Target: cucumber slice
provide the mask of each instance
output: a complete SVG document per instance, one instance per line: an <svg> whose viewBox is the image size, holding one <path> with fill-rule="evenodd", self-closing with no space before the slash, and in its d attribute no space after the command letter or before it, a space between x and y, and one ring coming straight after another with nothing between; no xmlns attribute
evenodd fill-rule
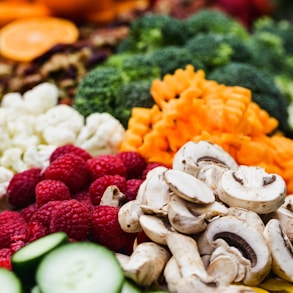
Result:
<svg viewBox="0 0 293 293"><path fill-rule="evenodd" d="M17 277L15 273L4 268L0 268L0 293L21 293L22 291L22 287L20 279Z"/></svg>
<svg viewBox="0 0 293 293"><path fill-rule="evenodd" d="M124 281L124 273L116 257L112 251L98 244L90 242L76 242L74 243L66 244L55 249L45 256L37 269L36 278L37 283L42 293L98 293L116 293L120 292Z"/></svg>
<svg viewBox="0 0 293 293"><path fill-rule="evenodd" d="M61 245L69 242L68 238L66 233L62 232L55 232L57 233L50 234L36 240L23 247L16 252L12 256L12 269L21 280L26 287L34 286L35 280L35 275L37 267L41 259L48 253L57 247Z"/></svg>

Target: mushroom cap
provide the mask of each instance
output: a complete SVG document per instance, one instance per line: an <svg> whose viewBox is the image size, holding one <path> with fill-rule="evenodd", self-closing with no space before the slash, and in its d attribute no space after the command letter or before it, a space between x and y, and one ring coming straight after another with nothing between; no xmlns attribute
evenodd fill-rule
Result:
<svg viewBox="0 0 293 293"><path fill-rule="evenodd" d="M288 237L282 230L279 220L275 219L271 219L266 225L264 232L264 236L267 242L271 252L272 258L272 271L278 276L286 281L293 282L293 259L292 255L293 247Z"/></svg>
<svg viewBox="0 0 293 293"><path fill-rule="evenodd" d="M192 175L197 176L198 172L200 169L200 164L201 162L219 165L227 167L233 169L237 168L238 165L232 156L227 152L220 146L207 141L201 141L197 142L189 141L182 146L176 153L173 159L173 163L172 168L178 170L183 171Z"/></svg>
<svg viewBox="0 0 293 293"><path fill-rule="evenodd" d="M169 169L163 173L164 178L170 189L172 191L178 196L188 201L201 204L207 204L211 203L215 201L215 196L213 192L205 183L193 176L185 172L171 169Z"/></svg>
<svg viewBox="0 0 293 293"><path fill-rule="evenodd" d="M247 266L247 270L243 282L246 285L250 285L254 286L259 284L268 274L271 268L271 254L263 234L258 230L244 221L233 216L228 215L216 219L210 222L204 232L198 237L198 245L199 251L202 256L207 254L211 255L217 246L217 239L222 239L232 246L238 249L242 253L243 257L250 261L250 266Z"/></svg>
<svg viewBox="0 0 293 293"><path fill-rule="evenodd" d="M247 166L242 165L235 170L229 170L224 173L219 181L218 187L216 193L220 200L230 206L244 208L255 212L259 214L265 214L270 213L278 209L284 202L286 195L286 184L282 177L276 174L267 174L264 169L259 167Z"/></svg>

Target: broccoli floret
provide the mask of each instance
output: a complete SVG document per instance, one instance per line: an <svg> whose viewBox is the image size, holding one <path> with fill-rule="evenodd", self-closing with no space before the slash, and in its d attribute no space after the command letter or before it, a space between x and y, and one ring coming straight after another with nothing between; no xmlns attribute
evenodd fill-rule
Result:
<svg viewBox="0 0 293 293"><path fill-rule="evenodd" d="M212 33L208 33L204 34L202 33L197 35L192 38L187 42L185 47L192 53L193 58L200 60L207 69L209 71L215 67L220 66L229 63L234 52L233 49L228 43L223 42L222 36L218 34Z"/></svg>
<svg viewBox="0 0 293 293"><path fill-rule="evenodd" d="M109 57L103 65L114 67L121 72L124 82L140 80L147 78L161 78L161 70L159 66L146 54L139 53L135 54L127 53L122 53L118 54L114 54Z"/></svg>
<svg viewBox="0 0 293 293"><path fill-rule="evenodd" d="M285 52L282 41L280 37L271 33L263 31L265 32L257 32L253 33L247 43L252 53L252 59L248 62L251 64L262 70L275 74L283 70L285 64L284 62Z"/></svg>
<svg viewBox="0 0 293 293"><path fill-rule="evenodd" d="M274 76L259 70L252 65L242 63L232 62L224 66L217 68L206 76L208 79L215 80L223 84L233 86L235 85L242 86L251 90L252 94L252 100L258 104L261 108L265 109L268 113L279 121L279 129L286 135L290 136L290 129L288 123L288 112L287 108L289 104L288 100L278 89L274 82Z"/></svg>
<svg viewBox="0 0 293 293"><path fill-rule="evenodd" d="M154 101L151 95L150 90L152 82L152 79L142 79L144 80L134 81L122 84L119 91L121 99L120 107L115 110L116 117L118 117L123 126L127 128L128 121L131 115L132 107L139 107L150 108L154 105Z"/></svg>
<svg viewBox="0 0 293 293"><path fill-rule="evenodd" d="M260 18L259 18L254 22L253 27L253 31L256 33L260 32L264 32L272 34L279 37L282 41L284 49L287 54L293 54L293 24L287 20L284 19L280 20L276 20L268 16Z"/></svg>
<svg viewBox="0 0 293 293"><path fill-rule="evenodd" d="M185 42L187 37L184 23L180 20L167 15L151 13L148 13L138 18L131 23L129 36L119 45L118 52L149 52L162 47L170 45L183 45Z"/></svg>
<svg viewBox="0 0 293 293"><path fill-rule="evenodd" d="M161 76L161 70L159 66L150 58L145 54L136 54L129 57L131 58L126 58L122 64L122 65L121 69L126 81L135 81L147 78L160 78Z"/></svg>
<svg viewBox="0 0 293 293"><path fill-rule="evenodd" d="M119 101L119 90L120 86L123 81L120 71L113 67L99 66L90 71L82 78L77 87L72 106L78 111L85 117L92 113L97 112L108 112L113 115L115 114L115 109Z"/></svg>
<svg viewBox="0 0 293 293"><path fill-rule="evenodd" d="M201 69L205 70L203 63L198 59L194 58L190 51L186 48L173 46L169 46L157 50L150 54L150 57L156 65L157 64L161 69L162 78L166 74L173 74L176 69L181 68L185 68L187 64L192 64L196 70Z"/></svg>
<svg viewBox="0 0 293 293"><path fill-rule="evenodd" d="M213 9L201 9L201 10L193 14L186 19L185 19L184 23L186 27L187 35L188 37L192 37L200 33L215 33L228 34L235 35L242 39L245 39L249 37L249 34L247 30L240 22L221 11Z"/></svg>

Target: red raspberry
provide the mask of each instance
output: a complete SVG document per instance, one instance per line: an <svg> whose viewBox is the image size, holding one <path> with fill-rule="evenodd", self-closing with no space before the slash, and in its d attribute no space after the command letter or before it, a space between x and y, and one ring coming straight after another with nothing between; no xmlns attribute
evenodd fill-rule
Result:
<svg viewBox="0 0 293 293"><path fill-rule="evenodd" d="M45 226L39 222L30 222L29 224L28 222L29 237L28 242L32 242L46 235L47 235L47 230Z"/></svg>
<svg viewBox="0 0 293 293"><path fill-rule="evenodd" d="M103 205L105 206L95 206L92 213L91 220L92 227L91 232L92 237L93 241L100 244L105 246L114 251L123 253L125 252L129 253L129 247L132 247L134 240L136 236L136 233L127 233L122 230L120 226L118 221L118 217L119 207L109 206Z"/></svg>
<svg viewBox="0 0 293 293"><path fill-rule="evenodd" d="M113 185L117 186L122 193L125 191L126 185L126 178L119 175L104 175L100 177L93 181L89 187L89 192L92 204L95 205L99 205L104 192L108 186Z"/></svg>
<svg viewBox="0 0 293 293"><path fill-rule="evenodd" d="M1 268L5 268L9 270L12 270L11 257L12 253L10 249L8 248L3 248L1 249L0 250L0 266Z"/></svg>
<svg viewBox="0 0 293 293"><path fill-rule="evenodd" d="M53 213L51 222L50 223L50 233L61 231L65 232L68 236L70 238L78 240L85 240L88 235L90 227L89 218L89 212L87 208L81 203L74 199L69 200L64 200L57 210Z"/></svg>
<svg viewBox="0 0 293 293"><path fill-rule="evenodd" d="M17 212L18 211L8 210L4 210L0 212L0 227L5 224L9 221L13 221L14 222L18 221L22 222L24 219L21 213Z"/></svg>
<svg viewBox="0 0 293 293"><path fill-rule="evenodd" d="M122 160L118 157L114 155L98 155L100 156L91 159L86 162L87 167L93 180L94 180L104 175L119 175L125 177L126 177L126 169Z"/></svg>
<svg viewBox="0 0 293 293"><path fill-rule="evenodd" d="M27 224L21 214L15 211L19 216L13 215L14 214L10 213L13 216L5 222L1 221L0 228L0 248L6 248L10 246L13 243L17 241L22 241L27 242L28 236L28 229ZM0 213L0 218L2 213L6 212L4 211ZM5 216L9 213L5 213L6 214Z"/></svg>
<svg viewBox="0 0 293 293"><path fill-rule="evenodd" d="M20 210L20 214L22 215L26 222L29 222L31 217L36 211L38 209L36 204L35 202L31 204L24 208Z"/></svg>
<svg viewBox="0 0 293 293"><path fill-rule="evenodd" d="M123 162L126 168L126 178L129 179L137 178L141 178L143 171L145 168L147 164L145 160L140 153L133 151L124 151L116 154Z"/></svg>
<svg viewBox="0 0 293 293"><path fill-rule="evenodd" d="M38 222L42 224L45 228L49 229L49 228L53 213L57 210L62 203L62 201L57 201L59 200L55 201L51 201L45 204L41 207L31 216L30 221L31 222Z"/></svg>
<svg viewBox="0 0 293 293"><path fill-rule="evenodd" d="M91 200L89 191L82 191L78 193L77 193L72 196L72 198L77 200L83 204L89 209L90 212L93 207Z"/></svg>
<svg viewBox="0 0 293 293"><path fill-rule="evenodd" d="M62 155L69 153L72 153L81 157L86 161L87 160L93 157L85 150L81 148L71 144L67 144L67 145L57 147L53 152L50 157L50 163L51 163L57 158Z"/></svg>
<svg viewBox="0 0 293 293"><path fill-rule="evenodd" d="M89 174L85 162L80 156L70 153L61 156L54 160L46 169L44 175L45 179L59 180L65 183L68 187L72 193L80 191L87 188L89 183Z"/></svg>
<svg viewBox="0 0 293 293"><path fill-rule="evenodd" d="M59 180L46 179L48 180L43 180L38 183L35 190L36 194L36 201L37 207L40 207L46 203L53 200L62 200L71 199L71 194L69 189L66 184Z"/></svg>
<svg viewBox="0 0 293 293"><path fill-rule="evenodd" d="M41 179L41 168L32 168L14 175L10 181L7 190L8 202L12 205L17 208L21 208L27 206L35 201L35 187Z"/></svg>
<svg viewBox="0 0 293 293"><path fill-rule="evenodd" d="M12 254L19 250L19 249L23 247L28 243L21 240L19 240L17 241L12 243L9 247L10 251L11 249Z"/></svg>
<svg viewBox="0 0 293 293"><path fill-rule="evenodd" d="M143 181L142 179L128 179L126 183L126 188L124 192L125 197L126 195L126 200L129 201L134 200L136 197L140 186Z"/></svg>

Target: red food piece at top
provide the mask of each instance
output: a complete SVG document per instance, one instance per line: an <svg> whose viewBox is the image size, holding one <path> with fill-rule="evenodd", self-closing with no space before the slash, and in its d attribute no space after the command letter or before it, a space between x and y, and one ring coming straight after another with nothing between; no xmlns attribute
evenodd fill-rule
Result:
<svg viewBox="0 0 293 293"><path fill-rule="evenodd" d="M140 153L133 151L125 151L117 153L117 155L123 162L125 166L126 170L126 177L127 179L131 179L135 178L137 179L141 178L144 169L146 168L147 164L145 160Z"/></svg>
<svg viewBox="0 0 293 293"><path fill-rule="evenodd" d="M71 194L69 189L65 183L59 180L46 179L48 180L43 180L38 183L35 190L36 196L36 201L37 207L40 207L46 203L52 200L62 200L71 199Z"/></svg>
<svg viewBox="0 0 293 293"><path fill-rule="evenodd" d="M88 160L87 159L86 164L92 179L94 180L104 175L119 175L125 177L126 177L126 170L125 166L123 162L118 156L114 155L100 155L96 157Z"/></svg>
<svg viewBox="0 0 293 293"><path fill-rule="evenodd" d="M17 208L22 208L27 206L35 201L35 188L38 182L42 179L41 170L40 168L32 168L27 170L26 170L16 174L11 179L7 188L7 192L8 202L12 205Z"/></svg>
<svg viewBox="0 0 293 293"><path fill-rule="evenodd" d="M92 158L91 154L82 148L79 147L71 144L67 144L67 145L57 147L53 152L51 155L49 160L50 162L51 163L60 156L61 156L68 153L72 153L81 157L85 160L85 161Z"/></svg>
<svg viewBox="0 0 293 293"><path fill-rule="evenodd" d="M46 169L44 173L45 180L46 179L59 180L65 183L68 187L72 193L78 192L87 188L89 184L89 174L84 159L79 156L72 153L67 153L55 159Z"/></svg>

